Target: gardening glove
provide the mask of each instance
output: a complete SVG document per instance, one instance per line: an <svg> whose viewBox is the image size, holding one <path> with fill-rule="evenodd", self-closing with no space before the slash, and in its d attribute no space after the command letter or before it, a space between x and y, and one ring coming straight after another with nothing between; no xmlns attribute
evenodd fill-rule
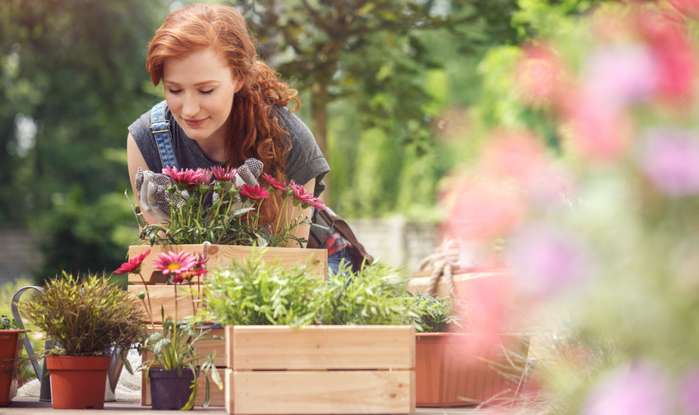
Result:
<svg viewBox="0 0 699 415"><path fill-rule="evenodd" d="M240 187L245 184L253 186L257 186L259 184L257 180L261 174L263 170L263 164L260 160L253 158L248 158L241 166L236 169L235 182L236 187Z"/></svg>
<svg viewBox="0 0 699 415"><path fill-rule="evenodd" d="M181 194L175 194L175 200L171 201L167 189L172 184L172 180L168 176L139 168L137 172L135 182L139 200L139 205L142 211L153 215L160 223L167 223L169 220L170 207L172 203L176 206L181 206L189 196L185 191Z"/></svg>

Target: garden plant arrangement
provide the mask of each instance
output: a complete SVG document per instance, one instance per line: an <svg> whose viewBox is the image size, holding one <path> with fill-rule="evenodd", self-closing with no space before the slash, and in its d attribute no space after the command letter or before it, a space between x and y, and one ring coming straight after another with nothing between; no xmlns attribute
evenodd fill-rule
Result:
<svg viewBox="0 0 699 415"><path fill-rule="evenodd" d="M198 244L207 241L213 244L283 247L293 240L300 248L307 240L294 237L293 230L300 225L309 221L302 216L292 217L293 208L324 208L323 202L306 192L304 187L293 182L283 182L264 172L259 178L246 176L249 183L236 181L240 176L236 168L214 167L210 169L181 169L166 167L158 178L139 185L148 187L142 193L157 195L157 211L166 212L165 224L146 224L141 220L143 227L141 237L152 245ZM261 210L267 205L272 205L281 212L273 223L265 224L260 222ZM142 204L149 205L147 198L140 198ZM144 180L142 171L140 181Z"/></svg>
<svg viewBox="0 0 699 415"><path fill-rule="evenodd" d="M128 371L133 372L126 356L132 346L143 341L146 334L145 317L135 300L106 277L94 275L89 275L83 278L68 274L49 280L43 292L38 294L29 302L21 304L25 313L38 329L45 333L55 346L45 351L51 384L53 409L66 409L103 408L107 373L112 354L117 351Z"/></svg>
<svg viewBox="0 0 699 415"><path fill-rule="evenodd" d="M19 358L19 354L21 350L21 339L25 331L19 329L14 320L5 315L0 315L0 406L8 405L16 393L17 385L16 374L20 363Z"/></svg>
<svg viewBox="0 0 699 415"><path fill-rule="evenodd" d="M203 405L207 407L210 399L210 379L221 389L222 384L211 353L205 357L198 355L197 344L208 335L208 330L196 324L191 318L180 320L178 286L186 284L189 297L186 302L191 305L191 316L196 315L201 291L201 278L207 274L205 258L184 252L163 252L154 261L154 268L168 277L174 294L174 307L172 316L167 316L163 304L160 309L160 326L154 325L153 308L148 285L143 284L144 292L138 296L148 316L150 333L143 344L142 349L144 360L142 368L150 386L150 395L154 409L192 409L197 401L199 380L202 375L205 383ZM142 279L141 266L151 252L148 251L122 264L113 274L135 273ZM148 388L144 381L143 390ZM191 282L196 280L196 286Z"/></svg>
<svg viewBox="0 0 699 415"><path fill-rule="evenodd" d="M315 413L352 413L360 408L367 413L409 413L414 410L415 326L425 329L430 325L451 320L445 315L438 315L449 307L439 300L426 305L425 298L413 295L406 290L406 281L393 270L378 264L370 265L355 274L346 268L330 276L326 282L308 276L302 267L284 267L267 263L257 256L210 273L205 284L204 295L206 318L226 325L226 405L228 413L306 413L311 410ZM264 386L271 381L278 387L273 392ZM353 392L353 399L348 401L345 394ZM307 386L299 389L298 381Z"/></svg>

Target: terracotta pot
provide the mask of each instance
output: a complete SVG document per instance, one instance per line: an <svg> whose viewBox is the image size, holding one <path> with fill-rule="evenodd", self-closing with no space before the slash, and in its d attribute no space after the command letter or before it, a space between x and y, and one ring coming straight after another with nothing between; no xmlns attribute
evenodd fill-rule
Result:
<svg viewBox="0 0 699 415"><path fill-rule="evenodd" d="M165 370L157 368L151 368L149 371L151 394L152 404L152 409L177 410L183 407L189 399L191 393L190 386L195 376L190 369L172 370Z"/></svg>
<svg viewBox="0 0 699 415"><path fill-rule="evenodd" d="M25 330L0 330L0 406L4 406L9 405L11 399L15 396L17 387L16 373L19 353L21 349L21 335Z"/></svg>
<svg viewBox="0 0 699 415"><path fill-rule="evenodd" d="M495 345L491 351L478 355L469 350L469 335L454 333L417 333L416 338L416 406L421 407L438 407L469 406L504 402L513 399L518 392L528 349L528 341L526 337L512 336L503 337L503 345L512 355L509 360L503 355L501 344Z"/></svg>
<svg viewBox="0 0 699 415"><path fill-rule="evenodd" d="M50 376L52 404L53 409L103 409L104 402L107 371L110 363L110 356L47 356L47 366Z"/></svg>

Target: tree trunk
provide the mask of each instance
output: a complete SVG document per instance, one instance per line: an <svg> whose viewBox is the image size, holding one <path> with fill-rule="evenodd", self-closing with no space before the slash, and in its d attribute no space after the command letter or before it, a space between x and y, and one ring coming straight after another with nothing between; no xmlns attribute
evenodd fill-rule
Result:
<svg viewBox="0 0 699 415"><path fill-rule="evenodd" d="M311 88L311 108L313 132L317 143L326 158L329 158L327 143L327 132L328 128L327 123L328 93L328 82L320 81L313 84ZM326 187L322 199L327 202L330 200L330 183L329 178L327 175L324 180Z"/></svg>

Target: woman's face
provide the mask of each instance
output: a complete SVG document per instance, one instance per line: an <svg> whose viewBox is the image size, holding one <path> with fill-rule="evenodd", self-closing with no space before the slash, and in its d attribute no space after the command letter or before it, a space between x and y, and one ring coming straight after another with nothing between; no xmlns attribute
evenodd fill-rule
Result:
<svg viewBox="0 0 699 415"><path fill-rule="evenodd" d="M242 83L234 80L230 69L222 57L212 47L196 51L182 58L170 58L165 60L163 70L163 84L166 101L175 119L189 137L194 140L202 143L225 132L226 124L231 111L235 92L239 90Z"/></svg>

